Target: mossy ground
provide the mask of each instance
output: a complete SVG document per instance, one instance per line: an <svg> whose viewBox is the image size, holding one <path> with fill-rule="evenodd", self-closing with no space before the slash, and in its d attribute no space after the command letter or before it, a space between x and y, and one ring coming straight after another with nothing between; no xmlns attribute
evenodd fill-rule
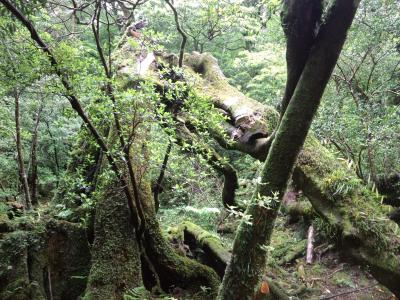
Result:
<svg viewBox="0 0 400 300"><path fill-rule="evenodd" d="M307 265L305 261L305 251L299 254L299 257L287 264L278 265L278 262L289 252L293 250L305 241L307 226L301 223L292 225L287 225L287 217L281 214L278 218L271 243L271 256L268 262L267 275L280 285L281 288L295 299L317 299L354 291L354 293L344 294L331 299L391 299L392 294L384 287L378 284L366 268L364 269L340 256L338 251L334 248L332 244L326 243L316 242L317 251L315 261L312 265ZM220 236L228 249L231 245L234 234L225 234ZM193 296L182 291L177 299L192 299ZM188 219L188 214L174 219L177 226L184 218ZM319 257L318 252L328 248L330 249ZM170 229L173 224L172 222L164 226L165 230ZM196 216L192 216L192 220L196 223ZM211 230L214 234L218 235L217 230ZM363 289L367 287L371 288Z"/></svg>
<svg viewBox="0 0 400 300"><path fill-rule="evenodd" d="M277 220L271 244L271 253L267 271L267 275L280 285L286 292L300 299L320 299L320 297L329 296L351 291L356 292L339 296L333 299L391 299L391 293L381 285L375 285L376 281L372 278L367 269L363 269L339 256L338 252L334 248L328 251L319 258L318 254L314 264L306 265L304 252L300 253L298 258L287 264L277 265L285 256L305 241L306 237L307 225L302 222L290 225L287 224L287 216L280 214ZM224 218L229 213L224 210L216 197L213 201L200 202L190 207L180 209L174 208L164 208L159 211L158 218L165 232L170 228L180 224L185 220L189 219L214 234L220 236L225 246L229 249L234 237L233 233L220 233L221 224L234 229L238 221L232 217ZM177 286L170 295L177 299L207 299L204 294L198 293L194 294ZM252 189L252 184L243 180L238 194L244 199L249 196ZM328 247L326 243L326 236L322 237L322 232L318 232L316 246L320 246L319 250ZM32 230L26 220L22 219L13 221L13 228L28 228ZM11 235L7 234L7 240L3 239L3 243L13 236L22 234L18 240L25 241L24 231L17 231ZM30 291L27 285L16 280L17 288ZM36 235L40 234L46 227L38 225L38 230L34 231ZM155 299L165 299L166 295L158 295ZM364 290L357 290L365 287L372 287ZM15 247L20 244L12 243Z"/></svg>
<svg viewBox="0 0 400 300"><path fill-rule="evenodd" d="M369 273L367 269L363 269L340 256L337 250L326 243L319 241L320 237L317 232L316 243L315 260L313 264L307 265L305 259L305 253L290 263L282 266L277 266L276 262L273 258L269 260L270 276L290 295L296 296L300 299L319 299L346 292L355 291L354 293L338 296L331 299L390 299L391 293L385 288L377 283ZM281 215L277 221L271 244L277 250L281 247L295 248L301 242L301 238L306 238L306 229L302 228L301 224L289 225L286 224L286 217ZM326 249L330 249L321 255L317 254ZM365 287L372 287L368 289L356 291Z"/></svg>

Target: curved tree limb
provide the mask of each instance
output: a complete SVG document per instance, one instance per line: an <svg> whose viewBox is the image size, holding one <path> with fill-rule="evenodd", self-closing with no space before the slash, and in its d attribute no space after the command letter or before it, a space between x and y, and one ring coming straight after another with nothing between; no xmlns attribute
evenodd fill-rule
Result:
<svg viewBox="0 0 400 300"><path fill-rule="evenodd" d="M222 200L223 204L226 208L237 207L237 203L235 201L235 193L238 186L238 179L236 170L219 155L216 150L211 147L201 140L197 135L193 133L182 123L177 122L176 126L177 136L177 142L181 145L185 142L191 146L191 150L200 155L211 165L216 172L224 176L224 184L222 194Z"/></svg>
<svg viewBox="0 0 400 300"><path fill-rule="evenodd" d="M180 49L178 65L180 67L184 66L183 65L183 60L186 42L187 42L187 35L183 29L182 28L179 19L178 13L176 9L170 0L165 0L165 1L171 9L173 11L174 17L175 22L177 30L181 36L182 38Z"/></svg>
<svg viewBox="0 0 400 300"><path fill-rule="evenodd" d="M398 285L400 281L400 236L395 232L394 223L387 219L385 208L380 205L380 200L375 193L371 192L355 174L339 161L310 133L307 138L302 150L299 154L292 177L297 187L302 190L312 203L314 209L337 234L337 240L344 254L356 260L361 264L370 266L373 274L377 280L389 288L396 294L400 293ZM271 139L269 139L276 129L279 119L279 115L276 110L249 98L230 85L220 69L216 60L209 54L194 53L185 55L185 71L196 75L196 84L197 92L204 96L208 96L217 108L224 110L231 119L225 124L230 140L223 136L215 136L221 145L229 149L236 150L246 153L260 160L265 160ZM173 56L162 56L157 58L175 65ZM286 153L282 151L280 162L287 160ZM316 66L326 66L326 61L315 62ZM291 111L296 117L301 111ZM243 118L248 126L241 126ZM216 134L216 130L210 129L211 134ZM329 37L338 35L325 33ZM308 72L315 75L311 67ZM344 26L342 21L336 23ZM232 136L232 132L240 133ZM240 138L246 135L250 138Z"/></svg>

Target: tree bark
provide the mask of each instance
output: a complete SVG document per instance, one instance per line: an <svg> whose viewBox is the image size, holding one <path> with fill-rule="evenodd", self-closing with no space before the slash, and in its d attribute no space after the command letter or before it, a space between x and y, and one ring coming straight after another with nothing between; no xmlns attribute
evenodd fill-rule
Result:
<svg viewBox="0 0 400 300"><path fill-rule="evenodd" d="M108 188L98 198L96 207L94 241L91 252L92 256L91 267L84 299L123 299L123 294L129 289L143 285L141 267L139 245L135 233L135 229L130 221L129 211L127 207L127 202L126 197L118 184L110 184Z"/></svg>
<svg viewBox="0 0 400 300"><path fill-rule="evenodd" d="M308 264L312 264L313 262L314 243L314 226L312 225L310 225L308 231L307 246L306 259L306 263Z"/></svg>

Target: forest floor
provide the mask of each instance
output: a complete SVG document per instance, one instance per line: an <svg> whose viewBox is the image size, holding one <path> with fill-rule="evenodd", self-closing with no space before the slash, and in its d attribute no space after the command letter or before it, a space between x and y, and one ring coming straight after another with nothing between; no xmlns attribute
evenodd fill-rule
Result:
<svg viewBox="0 0 400 300"><path fill-rule="evenodd" d="M389 300L396 299L391 292L377 282L369 273L367 268L363 268L341 257L332 244L319 242L318 232L316 237L314 262L310 265L306 264L305 255L305 247L298 247L305 244L307 228L301 221L295 224L288 225L286 216L280 215L277 221L271 244L271 255L269 259L267 276L273 279L287 294L295 299L331 299L338 300L342 299ZM201 226L205 229L220 236L227 249L230 248L234 237L233 233L220 233L222 226L227 232L226 228L233 227L238 223L229 218L221 218L222 213L218 214L216 209L186 207L181 209L163 209L158 213L166 229L177 225L184 220L188 220ZM191 299L187 296L175 297L179 299Z"/></svg>
<svg viewBox="0 0 400 300"><path fill-rule="evenodd" d="M282 290L294 299L333 299L338 300L342 299L387 300L397 300L384 286L378 284L366 269L347 261L345 257L341 257L335 248L317 233L316 236L314 262L308 265L305 261L305 250L307 226L302 220L293 224L288 224L286 215L280 214L277 220L271 243L271 248L266 275L279 285ZM168 232L171 227L176 227L184 221L188 220L202 227L211 233L219 236L227 250L231 248L238 220L229 215L223 208L205 207L201 204L196 207L189 206L183 207L175 207L167 209L160 209L158 216L165 232ZM203 299L177 288L178 294L168 295L174 297L169 299ZM155 297L152 299L166 299L164 294L163 298ZM196 249L191 249L194 254Z"/></svg>

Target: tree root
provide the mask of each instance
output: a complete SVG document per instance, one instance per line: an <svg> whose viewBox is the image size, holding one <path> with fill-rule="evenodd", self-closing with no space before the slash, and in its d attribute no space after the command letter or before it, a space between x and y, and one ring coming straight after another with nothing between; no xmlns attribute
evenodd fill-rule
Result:
<svg viewBox="0 0 400 300"><path fill-rule="evenodd" d="M201 291L201 287L205 287L209 288L209 297L215 297L220 284L220 279L213 269L194 260L178 255L164 237L162 233L155 213L150 186L142 182L141 191L143 192L142 197L144 201L143 205L146 216L146 226L144 234L144 248L148 257L157 273L162 289L166 291L170 291L175 287L197 291Z"/></svg>
<svg viewBox="0 0 400 300"><path fill-rule="evenodd" d="M184 243L188 245L191 249L195 248L199 248L203 250L206 257L203 257L203 262L215 270L222 279L226 267L229 262L231 255L222 244L218 237L212 234L193 223L186 221L178 226L177 233L178 235L182 235ZM271 299L288 300L289 298L279 286L279 285L268 278L267 280L270 292L270 295L261 294L257 296L259 300L266 299Z"/></svg>

